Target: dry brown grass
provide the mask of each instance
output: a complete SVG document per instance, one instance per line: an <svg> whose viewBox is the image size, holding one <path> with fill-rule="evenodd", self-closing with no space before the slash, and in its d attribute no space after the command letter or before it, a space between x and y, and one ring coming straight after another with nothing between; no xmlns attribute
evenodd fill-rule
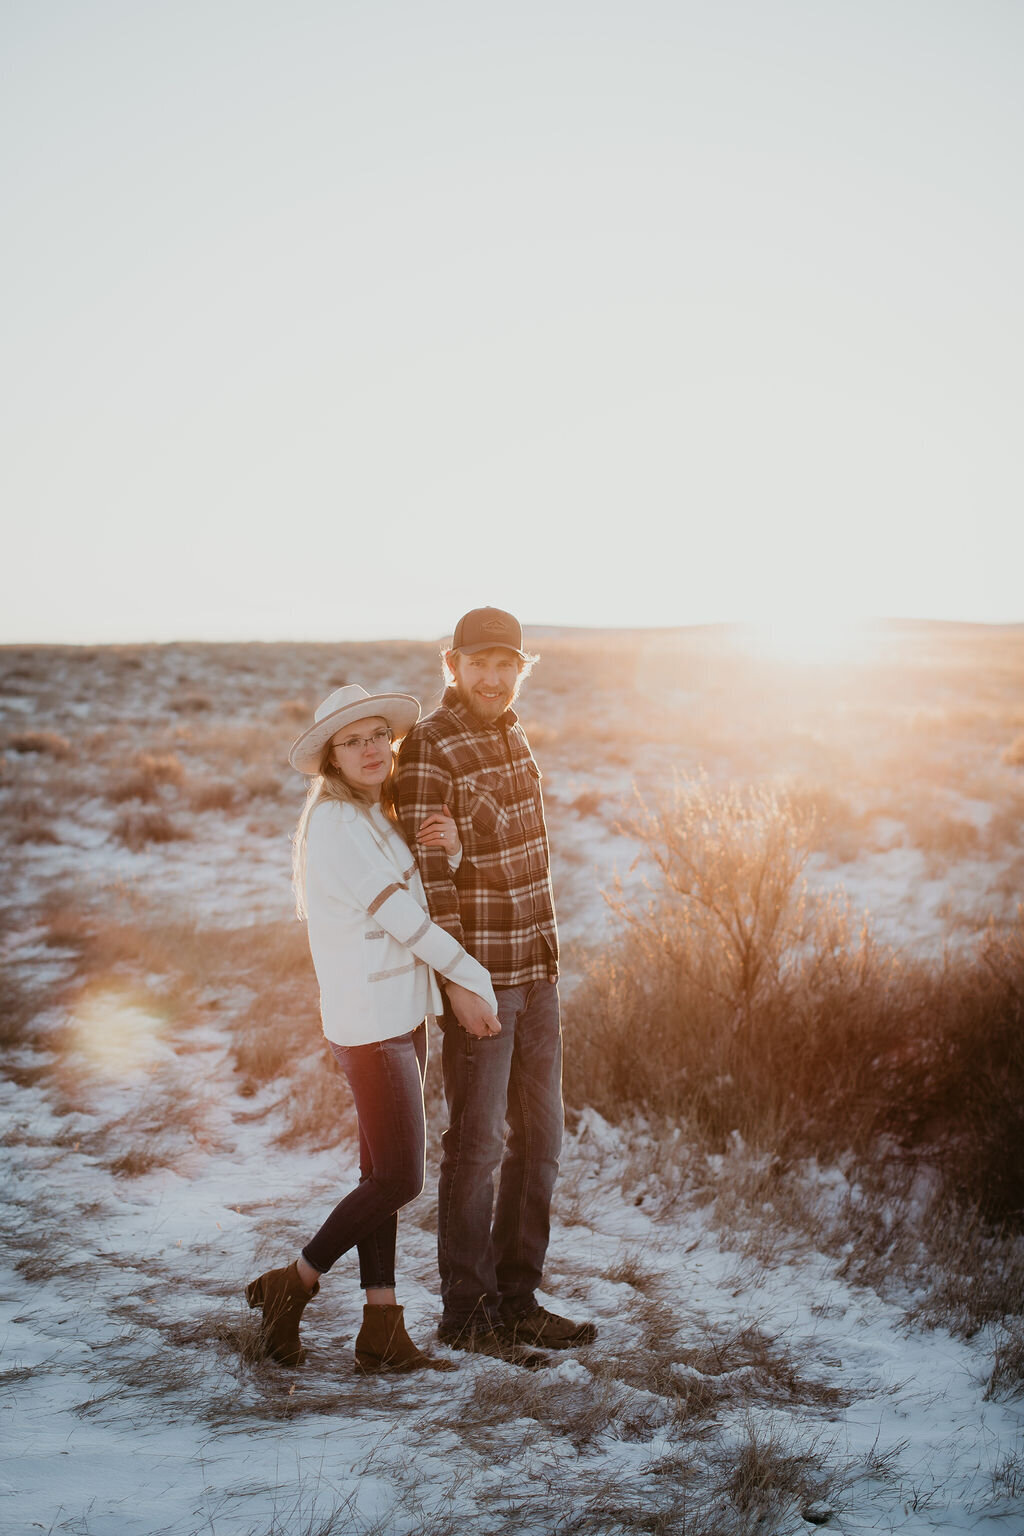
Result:
<svg viewBox="0 0 1024 1536"><path fill-rule="evenodd" d="M605 1278L615 1284L625 1284L642 1293L649 1295L657 1289L658 1272L645 1264L642 1257L635 1254L625 1254L604 1271Z"/></svg>
<svg viewBox="0 0 1024 1536"><path fill-rule="evenodd" d="M241 781L242 793L251 800L266 799L279 800L285 792L287 780L291 778L291 769L284 770L268 766L250 769L243 773Z"/></svg>
<svg viewBox="0 0 1024 1536"><path fill-rule="evenodd" d="M4 749L20 754L38 754L61 760L70 756L71 744L68 738L53 731L33 729L26 729L8 733L3 742Z"/></svg>
<svg viewBox="0 0 1024 1536"><path fill-rule="evenodd" d="M1024 1321L1019 1316L1007 1327L1002 1338L996 1345L992 1371L985 1393L987 1399L1016 1399L1024 1396ZM1024 1476L1021 1480L1021 1491L1024 1491Z"/></svg>
<svg viewBox="0 0 1024 1536"><path fill-rule="evenodd" d="M656 1217L687 1199L707 1203L717 1228L750 1264L772 1264L806 1241L833 1255L851 1279L892 1289L908 1276L919 1289L918 1320L965 1331L1006 1318L989 1389L1000 1397L1020 1390L1016 1240L969 1201L979 1186L1011 1220L1019 1102L1020 962L1006 914L1019 891L1024 799L1019 757L1024 725L1024 634L938 627L890 628L874 662L817 671L746 656L726 633L551 637L523 693L522 714L550 783L556 880L569 863L561 828L610 827L613 798L633 779L652 805L678 770L719 783L754 784L785 811L788 874L767 905L742 904L720 926L714 960L656 919L581 961L588 975L566 1009L567 1091L613 1119L642 1107L647 1117L622 1192ZM34 719L56 720L55 704L77 711L56 742L17 749L24 714L1 730L0 825L10 852L9 901L59 860L50 808L59 804L105 835L115 806L144 821L116 823L158 868L160 826L188 830L195 814L278 837L284 863L303 784L286 764L287 748L328 689L347 681L414 692L428 709L440 692L436 645L397 644L10 649L0 655L4 694L33 700ZM42 1000L19 976L0 995L6 1040L34 1048L41 1001L58 1010L94 982L144 981L176 1004L167 1036L185 1058L193 1025L223 1020L222 1102L238 1091L237 1114L265 1117L267 1145L325 1147L356 1137L350 1095L322 1044L305 930L293 921L222 930L166 919L157 873L149 890L90 889L86 855L63 888L36 881L45 903L17 920L48 922L49 965L60 968ZM749 1401L829 1412L828 1387L771 1339L695 1338L660 1309L658 1274L640 1255L624 1255L608 1272L635 1306L636 1347L629 1360L593 1354L591 1417L587 1385L531 1396L537 1436L642 1438L652 1433L646 1394L665 1392L672 1433L689 1454L721 1414ZM800 907L800 861L806 849L840 861L876 846L885 817L951 879L964 861L990 860L1002 926L942 969L888 953L838 908L821 915ZM563 1531L686 1530L754 1529L758 1511L794 1509L819 1476L800 1448L747 1444L741 1464L719 1471L724 1514L688 1499L686 1456L664 1458L636 1488L598 1487L562 1520ZM81 1145L121 1181L202 1154L208 1131L201 1098L177 1108L155 1075L141 1085L136 1115ZM253 1382L216 1393L220 1422L333 1410L338 1389L325 1378L297 1401L254 1370ZM828 1211L800 1159L833 1157L857 1180L858 1196ZM562 1219L589 1220L587 1186L564 1177L555 1196ZM919 1167L946 1180L941 1203L922 1210L913 1181ZM61 1105L63 1087L43 1053L22 1068ZM435 1134L443 1119L435 1060L428 1105ZM429 1196L410 1214L428 1227L434 1220ZM486 1413L518 1411L480 1398L481 1437ZM688 828L672 864L678 870L694 842ZM62 1267L80 1262L72 1247L51 1256ZM47 1046L62 1045L59 1027L47 1025ZM712 1180L706 1154L726 1155Z"/></svg>
<svg viewBox="0 0 1024 1536"><path fill-rule="evenodd" d="M177 789L184 785L186 776L185 768L178 755L172 752L157 753L139 752L135 757L129 772L113 779L106 792L106 798L117 805L129 800L151 803L160 799L161 790L167 787Z"/></svg>
<svg viewBox="0 0 1024 1536"><path fill-rule="evenodd" d="M188 798L190 809L197 814L213 811L228 812L241 808L243 804L243 797L239 786L232 781L221 779L209 779L194 783L189 790Z"/></svg>
<svg viewBox="0 0 1024 1536"><path fill-rule="evenodd" d="M808 838L783 803L760 796L744 802L699 783L637 828L664 883L663 894L648 906L619 902L627 927L619 940L597 955L566 1008L568 1097L612 1118L633 1108L685 1118L709 1147L720 1150L735 1130L752 1146L771 1148L784 1157L854 1153L871 1157L881 1136L942 1169L952 1196L1001 1216L1024 1209L1024 1183L1014 1149L1024 1143L1024 928L988 934L972 953L949 955L941 966L908 961L875 945L868 930L853 931L841 903L806 908L800 876ZM635 1050L636 1030L642 1030L645 1050Z"/></svg>
<svg viewBox="0 0 1024 1536"><path fill-rule="evenodd" d="M177 712L188 715L203 714L214 709L214 700L208 693L192 690L188 690L173 696L170 701L170 707Z"/></svg>
<svg viewBox="0 0 1024 1536"><path fill-rule="evenodd" d="M153 844L157 845L187 840L192 836L191 830L180 821L176 821L162 809L147 809L136 811L127 811L118 816L113 826L113 835L131 851L138 852Z"/></svg>
<svg viewBox="0 0 1024 1536"><path fill-rule="evenodd" d="M779 1430L747 1421L743 1443L722 1460L722 1471L715 1493L725 1497L735 1510L756 1522L756 1528L772 1527L785 1514L806 1516L811 1511L811 1523L819 1524L828 1519L828 1510L822 1508L833 1481L813 1452L800 1451Z"/></svg>
<svg viewBox="0 0 1024 1536"><path fill-rule="evenodd" d="M305 1039L296 1043L301 1055L298 1061L293 1061L288 1081L288 1091L280 1105L281 1128L274 1139L282 1147L303 1146L316 1150L335 1146L343 1142L358 1145L358 1129L354 1105L344 1075L320 1037Z"/></svg>
<svg viewBox="0 0 1024 1536"><path fill-rule="evenodd" d="M33 990L8 966L0 969L0 1047L8 1051L28 1043L33 1039L32 1025L39 1008L39 999Z"/></svg>
<svg viewBox="0 0 1024 1536"><path fill-rule="evenodd" d="M39 792L16 791L7 799L5 820L8 824L6 839L13 847L29 844L56 844L60 842L60 837L55 827L52 807Z"/></svg>

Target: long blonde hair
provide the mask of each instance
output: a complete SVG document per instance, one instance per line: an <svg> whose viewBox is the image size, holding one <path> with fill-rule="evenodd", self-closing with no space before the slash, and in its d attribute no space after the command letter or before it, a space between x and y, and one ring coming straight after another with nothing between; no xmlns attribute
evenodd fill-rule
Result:
<svg viewBox="0 0 1024 1536"><path fill-rule="evenodd" d="M391 820L397 822L394 788L396 744L390 743L391 763L388 775L380 786L379 800L372 801L358 793L344 777L340 769L331 759L332 742L328 741L323 749L317 774L311 780L292 840L292 881L297 916L304 920L307 916L305 899L306 859L309 821L315 806L324 801L334 801L354 805L365 814L377 803Z"/></svg>

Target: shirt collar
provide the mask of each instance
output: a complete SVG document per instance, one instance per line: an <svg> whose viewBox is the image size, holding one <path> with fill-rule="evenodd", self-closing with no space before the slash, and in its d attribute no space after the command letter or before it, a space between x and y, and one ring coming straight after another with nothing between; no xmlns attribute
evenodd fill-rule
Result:
<svg viewBox="0 0 1024 1536"><path fill-rule="evenodd" d="M455 715L464 726L472 732L483 732L494 729L506 731L512 726L518 723L518 716L512 708L508 708L490 725L482 723L472 710L462 702L454 686L447 686L442 699L442 705Z"/></svg>

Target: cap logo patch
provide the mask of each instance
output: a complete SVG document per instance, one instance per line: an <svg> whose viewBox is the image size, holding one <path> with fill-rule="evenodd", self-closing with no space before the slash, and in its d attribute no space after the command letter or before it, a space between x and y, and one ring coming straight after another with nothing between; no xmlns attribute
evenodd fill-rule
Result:
<svg viewBox="0 0 1024 1536"><path fill-rule="evenodd" d="M483 632L504 634L508 626L502 620L492 619L485 622L482 626Z"/></svg>

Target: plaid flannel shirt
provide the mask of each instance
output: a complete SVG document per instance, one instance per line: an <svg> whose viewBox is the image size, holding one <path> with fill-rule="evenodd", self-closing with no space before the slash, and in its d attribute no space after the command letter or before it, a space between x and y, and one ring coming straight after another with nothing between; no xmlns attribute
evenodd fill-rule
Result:
<svg viewBox="0 0 1024 1536"><path fill-rule="evenodd" d="M515 986L557 976L558 943L550 875L549 851L538 768L516 714L508 709L493 726L481 724L449 687L439 707L414 726L401 745L396 776L396 797L399 819L417 859L432 920L453 935L488 971L495 986ZM443 849L424 848L415 836L423 820L447 804L458 826L464 854L457 870L452 872Z"/></svg>

